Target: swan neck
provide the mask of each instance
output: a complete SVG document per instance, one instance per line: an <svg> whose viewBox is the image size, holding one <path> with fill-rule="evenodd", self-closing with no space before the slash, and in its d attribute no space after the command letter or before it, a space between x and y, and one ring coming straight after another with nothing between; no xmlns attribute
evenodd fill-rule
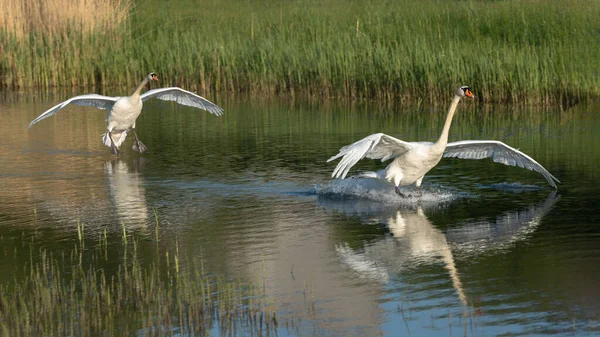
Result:
<svg viewBox="0 0 600 337"><path fill-rule="evenodd" d="M437 145L445 147L448 141L449 130L450 128L453 117L459 102L462 98L459 96L455 95L449 108L447 113L447 117L440 137L436 144Z"/></svg>
<svg viewBox="0 0 600 337"><path fill-rule="evenodd" d="M148 82L149 81L147 77L145 77L135 90L131 97L134 98L139 98L141 91L143 88Z"/></svg>

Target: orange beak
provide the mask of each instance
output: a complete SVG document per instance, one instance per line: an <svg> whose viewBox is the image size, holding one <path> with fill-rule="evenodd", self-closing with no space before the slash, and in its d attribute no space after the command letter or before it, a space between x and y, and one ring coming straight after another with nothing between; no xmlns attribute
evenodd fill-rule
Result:
<svg viewBox="0 0 600 337"><path fill-rule="evenodd" d="M158 76L157 75L153 75L152 78L153 80L158 81Z"/></svg>
<svg viewBox="0 0 600 337"><path fill-rule="evenodd" d="M465 94L467 97L471 98L475 98L475 96L471 90L470 89L466 89Z"/></svg>

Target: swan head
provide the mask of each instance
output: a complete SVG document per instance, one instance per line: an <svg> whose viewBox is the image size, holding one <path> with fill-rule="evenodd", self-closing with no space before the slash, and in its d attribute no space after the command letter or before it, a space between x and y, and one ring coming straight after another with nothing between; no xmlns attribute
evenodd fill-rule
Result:
<svg viewBox="0 0 600 337"><path fill-rule="evenodd" d="M158 76L154 73L152 72L147 75L147 77L148 81L152 81L153 80L158 81Z"/></svg>
<svg viewBox="0 0 600 337"><path fill-rule="evenodd" d="M475 98L475 96L469 86L460 86L456 91L455 95L461 97Z"/></svg>

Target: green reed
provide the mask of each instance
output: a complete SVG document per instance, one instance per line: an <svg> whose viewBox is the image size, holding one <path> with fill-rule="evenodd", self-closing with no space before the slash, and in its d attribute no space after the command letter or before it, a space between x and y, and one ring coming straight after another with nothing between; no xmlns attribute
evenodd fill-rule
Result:
<svg viewBox="0 0 600 337"><path fill-rule="evenodd" d="M163 257L169 258L169 247L155 254L153 260L148 262L148 254L140 255L139 246L144 239L131 234L128 240L112 244L106 238L106 233L98 235L95 246L82 244L86 239L82 224L78 224L78 240L72 248L61 251L34 248L35 242L30 242L29 261L19 268L13 280L0 285L0 334L7 336L87 336L100 334L106 336L140 335L147 336L193 336L208 335L215 329L224 335L253 335L257 332L272 333L279 327L274 305L268 298L263 287L247 283L204 274L201 259L180 257L178 244L171 254L173 261L164 261ZM108 256L116 250L120 251L114 270L98 267L111 262Z"/></svg>
<svg viewBox="0 0 600 337"><path fill-rule="evenodd" d="M162 75L162 85L179 85L198 91L221 91L259 95L279 94L312 96L321 98L344 97L440 102L445 102L459 84L470 84L485 102L559 103L586 100L600 96L600 78L596 60L600 50L600 2L589 0L446 1L442 0L359 1L325 0L280 1L270 0L238 2L234 0L167 3L155 0L136 3L128 21L118 30L88 33L72 31L49 40L43 33L31 33L30 39L18 44L6 34L0 34L4 52L0 59L0 84L10 87L107 87L132 88L150 69Z"/></svg>

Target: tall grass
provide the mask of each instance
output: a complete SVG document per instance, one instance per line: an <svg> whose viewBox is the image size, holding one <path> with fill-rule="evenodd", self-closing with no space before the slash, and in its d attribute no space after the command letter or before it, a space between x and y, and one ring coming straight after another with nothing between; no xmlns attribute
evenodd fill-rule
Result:
<svg viewBox="0 0 600 337"><path fill-rule="evenodd" d="M48 251L30 242L30 257L17 256L15 251L15 260L26 259L27 263L19 267L12 282L0 284L0 334L4 336L91 336L95 335L112 336L197 336L210 335L211 331L230 336L244 335L249 336L275 333L279 323L274 302L270 302L261 286L204 274L201 259L187 259L179 254L178 246L160 250L157 242L157 251L153 258L140 255L137 248L141 238L124 236L120 244L109 243L106 232L98 238L96 244L85 244L86 235L82 224L78 224L78 242L72 247L63 251ZM115 270L107 270L98 266L116 264ZM121 252L115 261L115 249Z"/></svg>
<svg viewBox="0 0 600 337"><path fill-rule="evenodd" d="M150 69L161 74L166 85L176 84L200 91L214 90L259 95L275 94L408 100L445 101L458 84L470 84L484 101L497 102L552 103L592 99L600 95L600 76L596 58L600 51L600 2L592 0L564 0L462 1L428 0L371 1L315 0L282 1L274 0L175 2L148 0L134 5L126 24L121 24L118 31L79 34L77 40L66 34L49 45L43 35L34 35L23 43L14 43L6 29L0 41L4 52L0 58L0 83L6 87L99 86L113 85L131 89Z"/></svg>

